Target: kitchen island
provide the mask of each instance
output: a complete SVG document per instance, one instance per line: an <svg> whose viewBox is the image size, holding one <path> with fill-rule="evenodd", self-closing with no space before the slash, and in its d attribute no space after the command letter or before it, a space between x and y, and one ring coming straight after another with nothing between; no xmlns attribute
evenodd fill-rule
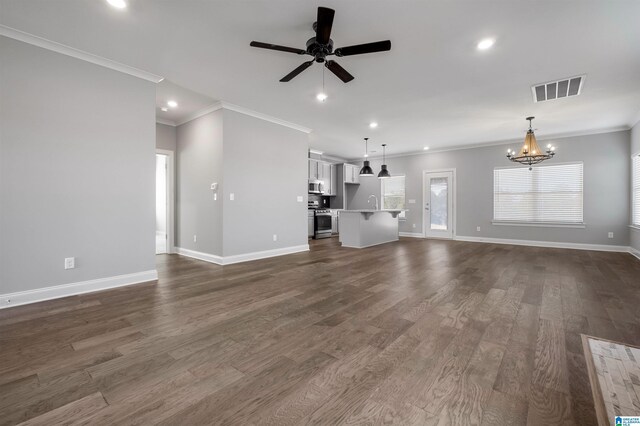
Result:
<svg viewBox="0 0 640 426"><path fill-rule="evenodd" d="M363 248L399 240L398 225L398 216L403 210L395 209L375 210L365 209L363 210L339 210L340 241L343 247L358 248Z"/></svg>

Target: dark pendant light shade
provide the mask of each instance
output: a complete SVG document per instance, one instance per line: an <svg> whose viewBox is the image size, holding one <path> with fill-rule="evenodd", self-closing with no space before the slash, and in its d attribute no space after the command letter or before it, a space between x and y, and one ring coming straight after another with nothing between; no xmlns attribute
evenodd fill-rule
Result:
<svg viewBox="0 0 640 426"><path fill-rule="evenodd" d="M386 153L386 144L382 144L383 150L383 163L381 167L381 171L379 172L378 177L380 179L390 178L391 176L387 168L386 161L385 155Z"/></svg>
<svg viewBox="0 0 640 426"><path fill-rule="evenodd" d="M374 174L372 169L370 166L370 162L367 160L364 161L364 165L361 169L359 175L362 176L374 176Z"/></svg>
<svg viewBox="0 0 640 426"><path fill-rule="evenodd" d="M369 160L364 160L364 164L359 173L359 176L374 176L374 172L370 166L370 164ZM365 142L365 157L368 156L368 139L370 138L364 138Z"/></svg>

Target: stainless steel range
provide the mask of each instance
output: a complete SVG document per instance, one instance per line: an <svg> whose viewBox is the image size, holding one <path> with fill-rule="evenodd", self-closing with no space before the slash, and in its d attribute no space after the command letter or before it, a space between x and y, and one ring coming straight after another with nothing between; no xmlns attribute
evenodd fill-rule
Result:
<svg viewBox="0 0 640 426"><path fill-rule="evenodd" d="M330 210L326 209L315 209L314 232L314 239L327 238L331 237L332 233L332 218Z"/></svg>

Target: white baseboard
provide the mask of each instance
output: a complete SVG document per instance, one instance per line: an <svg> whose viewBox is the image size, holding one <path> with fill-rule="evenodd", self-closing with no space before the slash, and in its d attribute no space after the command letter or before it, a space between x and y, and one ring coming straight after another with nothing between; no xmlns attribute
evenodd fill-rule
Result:
<svg viewBox="0 0 640 426"><path fill-rule="evenodd" d="M422 238L424 238L424 234L420 233L410 232L399 232L399 236L402 237Z"/></svg>
<svg viewBox="0 0 640 426"><path fill-rule="evenodd" d="M55 299L109 289L145 282L157 280L158 276L156 269L135 273L115 276L85 281L31 290L0 295L0 309L6 308Z"/></svg>
<svg viewBox="0 0 640 426"><path fill-rule="evenodd" d="M267 258L307 251L309 251L309 244L294 246L276 249L254 252L243 254L227 256L219 256L178 247L175 248L175 252L181 255L220 265L226 265L243 262Z"/></svg>
<svg viewBox="0 0 640 426"><path fill-rule="evenodd" d="M639 259L640 259L640 250L638 250L633 247L629 247L629 253Z"/></svg>
<svg viewBox="0 0 640 426"><path fill-rule="evenodd" d="M456 236L454 239L458 241L475 242L479 242L499 244L515 245L552 248L560 248L584 250L618 252L629 252L630 248L627 246L621 246L579 243L557 242L526 240L507 239L483 237L463 236Z"/></svg>
<svg viewBox="0 0 640 426"><path fill-rule="evenodd" d="M174 252L180 255L220 265L223 265L223 257L215 255L196 251L183 248L179 247L175 247Z"/></svg>

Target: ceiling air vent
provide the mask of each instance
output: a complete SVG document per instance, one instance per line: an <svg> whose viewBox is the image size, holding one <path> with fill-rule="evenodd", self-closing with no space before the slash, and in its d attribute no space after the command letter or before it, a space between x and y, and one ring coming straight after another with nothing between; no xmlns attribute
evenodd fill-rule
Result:
<svg viewBox="0 0 640 426"><path fill-rule="evenodd" d="M533 96L534 102L539 102L580 95L586 75L582 75L549 82L545 83L537 84L531 87Z"/></svg>

